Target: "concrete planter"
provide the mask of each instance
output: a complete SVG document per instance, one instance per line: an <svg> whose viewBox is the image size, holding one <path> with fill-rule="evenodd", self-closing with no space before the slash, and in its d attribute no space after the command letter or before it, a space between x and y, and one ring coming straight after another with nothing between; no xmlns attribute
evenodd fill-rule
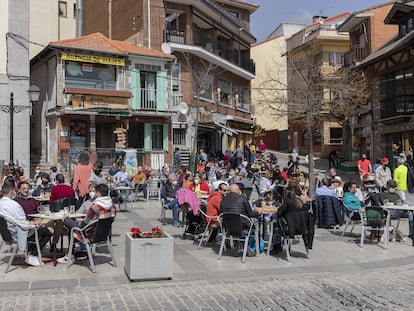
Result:
<svg viewBox="0 0 414 311"><path fill-rule="evenodd" d="M133 281L157 279L171 279L173 275L174 260L173 255L174 241L172 237L166 233L166 237L162 238L132 238L131 233L125 233L125 271L130 280Z"/></svg>

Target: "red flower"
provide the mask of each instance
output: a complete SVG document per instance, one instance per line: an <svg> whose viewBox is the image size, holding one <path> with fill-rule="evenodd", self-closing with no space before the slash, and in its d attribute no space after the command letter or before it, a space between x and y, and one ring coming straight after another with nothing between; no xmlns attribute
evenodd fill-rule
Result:
<svg viewBox="0 0 414 311"><path fill-rule="evenodd" d="M140 228L136 227L133 227L130 229L131 235L134 238L161 238L165 236L163 232L160 227L156 226L151 229L151 231L147 232L141 232Z"/></svg>

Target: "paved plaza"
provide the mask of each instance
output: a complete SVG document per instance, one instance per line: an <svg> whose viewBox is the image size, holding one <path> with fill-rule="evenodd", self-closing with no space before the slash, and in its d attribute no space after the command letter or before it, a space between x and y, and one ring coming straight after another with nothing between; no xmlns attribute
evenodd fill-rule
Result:
<svg viewBox="0 0 414 311"><path fill-rule="evenodd" d="M217 261L218 245L212 242L199 250L197 243L189 239L182 239L183 229L171 226L171 213L167 212L168 224L162 228L174 237L174 275L172 280L130 282L124 271L125 234L133 225L145 230L160 224L160 203L154 198L147 203L141 198L139 202L128 203L128 210L119 212L113 227L113 241L118 267L109 266L110 256L106 253L98 253L96 260L96 274L90 273L87 260L81 260L69 268L63 264L47 264L40 268L17 265L8 274L3 273L8 258L7 249L3 246L0 252L0 310L7 310L411 310L414 302L414 249L411 245L411 240L390 243L387 250L379 242L367 240L363 248L358 247L359 227L355 228L353 234L341 237L341 230L316 229L311 259L306 258L302 240L292 246L293 256L291 262L286 261L284 253L267 256L248 257L243 265L238 257L225 256ZM403 233L408 233L407 220L402 220L400 227Z"/></svg>

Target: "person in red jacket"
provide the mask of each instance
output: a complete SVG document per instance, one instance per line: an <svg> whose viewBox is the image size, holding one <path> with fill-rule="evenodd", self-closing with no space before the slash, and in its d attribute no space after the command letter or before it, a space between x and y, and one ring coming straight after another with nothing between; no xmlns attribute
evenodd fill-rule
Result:
<svg viewBox="0 0 414 311"><path fill-rule="evenodd" d="M220 205L223 198L223 197L227 195L229 186L226 182L221 182L218 187L217 191L212 192L209 197L207 201L208 202L207 206L207 210L206 212L207 216L215 217L219 215L221 212ZM209 223L209 227L216 226L216 221L215 219L211 219Z"/></svg>
<svg viewBox="0 0 414 311"><path fill-rule="evenodd" d="M51 204L55 201L62 198L71 197L75 198L75 194L73 188L70 186L65 184L65 179L63 174L58 174L57 173L56 178L57 185L53 187L50 196L49 204Z"/></svg>

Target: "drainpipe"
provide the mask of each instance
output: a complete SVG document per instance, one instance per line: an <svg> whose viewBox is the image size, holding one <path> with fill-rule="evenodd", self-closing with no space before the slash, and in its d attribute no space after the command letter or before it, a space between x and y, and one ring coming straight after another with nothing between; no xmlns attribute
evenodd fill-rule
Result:
<svg viewBox="0 0 414 311"><path fill-rule="evenodd" d="M151 49L151 14L150 16L151 12L150 5L150 0L147 0L147 4L148 8L147 6L148 22L148 48Z"/></svg>
<svg viewBox="0 0 414 311"><path fill-rule="evenodd" d="M108 38L111 39L112 39L112 0L108 0Z"/></svg>
<svg viewBox="0 0 414 311"><path fill-rule="evenodd" d="M83 0L77 0L77 5L76 24L76 37L79 37L83 35Z"/></svg>

